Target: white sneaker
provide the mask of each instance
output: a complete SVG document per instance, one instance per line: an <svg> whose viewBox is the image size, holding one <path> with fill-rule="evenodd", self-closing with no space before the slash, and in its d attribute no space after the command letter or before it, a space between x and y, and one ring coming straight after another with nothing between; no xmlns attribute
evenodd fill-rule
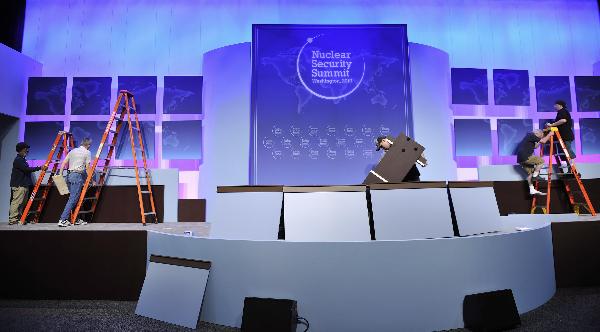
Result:
<svg viewBox="0 0 600 332"><path fill-rule="evenodd" d="M88 223L81 219L77 219L77 220L74 225L87 225Z"/></svg>
<svg viewBox="0 0 600 332"><path fill-rule="evenodd" d="M533 188L530 188L530 195L546 195L548 194L539 191Z"/></svg>
<svg viewBox="0 0 600 332"><path fill-rule="evenodd" d="M533 178L537 178L539 175L540 174L539 171L535 171L532 175Z"/></svg>
<svg viewBox="0 0 600 332"><path fill-rule="evenodd" d="M58 227L66 227L70 226L70 222L67 220L60 220L58 223Z"/></svg>

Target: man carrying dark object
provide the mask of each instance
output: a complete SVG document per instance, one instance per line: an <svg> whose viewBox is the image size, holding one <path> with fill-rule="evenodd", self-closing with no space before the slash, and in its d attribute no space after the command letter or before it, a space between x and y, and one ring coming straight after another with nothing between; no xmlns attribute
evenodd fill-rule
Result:
<svg viewBox="0 0 600 332"><path fill-rule="evenodd" d="M30 146L24 142L20 142L16 146L17 155L14 160L12 169L10 182L11 192L11 197L9 215L9 225L17 224L19 220L28 197L29 187L33 185L32 177L32 173L41 170L43 167L30 167L26 159L29 152Z"/></svg>
<svg viewBox="0 0 600 332"><path fill-rule="evenodd" d="M392 140L386 136L378 136L376 143L376 151L383 149L386 153L390 148L394 144ZM420 173L416 166L417 165L413 165L403 180L403 182L416 182L420 181ZM418 162L422 166L426 166L426 164Z"/></svg>
<svg viewBox="0 0 600 332"><path fill-rule="evenodd" d="M545 136L543 130L535 130L532 132L527 134L518 146L517 153L517 161L525 170L528 173L527 180L529 187L529 191L531 195L546 195L546 194L535 189L532 182L532 178L539 176L540 171L544 165L544 159L538 156L534 156L534 151L536 147L547 142L553 134L551 130Z"/></svg>
<svg viewBox="0 0 600 332"><path fill-rule="evenodd" d="M574 139L573 128L573 121L567 108L565 102L561 100L557 100L554 105L554 109L558 112L554 121L554 122L545 124L546 128L553 127L557 127L561 137L568 151L569 155L571 159L575 159L576 156L571 146ZM560 156L561 166L568 173L568 168L566 156Z"/></svg>

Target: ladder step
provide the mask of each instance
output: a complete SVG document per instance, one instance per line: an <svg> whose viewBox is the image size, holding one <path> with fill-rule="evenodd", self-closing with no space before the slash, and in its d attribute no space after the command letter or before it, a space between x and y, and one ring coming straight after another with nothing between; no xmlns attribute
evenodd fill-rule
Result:
<svg viewBox="0 0 600 332"><path fill-rule="evenodd" d="M84 214L91 213L94 211L92 210L85 210L83 211L79 211L79 214Z"/></svg>
<svg viewBox="0 0 600 332"><path fill-rule="evenodd" d="M149 191L141 191L142 194L148 194L151 192Z"/></svg>
<svg viewBox="0 0 600 332"><path fill-rule="evenodd" d="M84 200L93 200L98 199L94 196L90 197L85 197Z"/></svg>
<svg viewBox="0 0 600 332"><path fill-rule="evenodd" d="M26 214L28 215L32 214L37 213L37 210L36 209L32 209Z"/></svg>
<svg viewBox="0 0 600 332"><path fill-rule="evenodd" d="M153 212L146 212L148 213L144 213L144 215L154 215L157 213Z"/></svg>
<svg viewBox="0 0 600 332"><path fill-rule="evenodd" d="M42 197L38 197L40 198L35 198L31 201L41 201L45 199Z"/></svg>

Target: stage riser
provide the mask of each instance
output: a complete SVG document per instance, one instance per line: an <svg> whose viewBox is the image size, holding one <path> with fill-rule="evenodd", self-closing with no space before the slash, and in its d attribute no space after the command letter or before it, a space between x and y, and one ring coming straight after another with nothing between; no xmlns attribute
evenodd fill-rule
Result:
<svg viewBox="0 0 600 332"><path fill-rule="evenodd" d="M552 223L552 227L554 258L554 262L557 287L583 287L600 286L600 247L597 240L600 239L600 221L588 221L586 222L568 222Z"/></svg>
<svg viewBox="0 0 600 332"><path fill-rule="evenodd" d="M144 280L147 255L147 234L146 230L134 231L84 231L58 230L56 231L0 231L0 260L3 273L0 274L0 298L29 299L64 299L137 300ZM575 287L600 286L600 250L597 245L597 240L600 236L600 221L566 222L552 224L553 251L556 283L558 288Z"/></svg>
<svg viewBox="0 0 600 332"><path fill-rule="evenodd" d="M102 300L123 300L134 301L138 299L145 275L146 266L147 234L145 230L135 231L79 231L69 230L43 231L0 231L0 261L2 265L2 273L0 273L0 298L21 299Z"/></svg>

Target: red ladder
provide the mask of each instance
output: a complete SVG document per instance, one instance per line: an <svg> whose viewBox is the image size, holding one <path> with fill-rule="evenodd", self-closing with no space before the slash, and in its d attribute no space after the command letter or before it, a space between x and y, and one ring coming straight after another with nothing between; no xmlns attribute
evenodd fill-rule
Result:
<svg viewBox="0 0 600 332"><path fill-rule="evenodd" d="M88 173L77 204L71 218L71 224L75 223L79 216L86 214L91 222L101 194L102 189L109 175L110 170L115 167L110 167L110 162L115 152L118 142L119 134L124 124L127 122L128 128L133 160L133 168L135 173L141 221L145 227L147 217L153 217L153 222L158 224L158 218L154 202L151 181L151 173L148 168L145 149L141 129L138 118L133 94L126 90L120 90L119 94L103 135L93 162ZM99 160L103 162L102 168L95 191L90 197L86 195L92 181L96 167L98 167ZM101 158L100 156L105 145L111 135L112 135L105 158ZM138 156L136 151L140 151L143 164L138 166ZM139 167L143 167L144 176L140 175ZM81 210L84 204L88 205L87 209ZM143 185L141 179L145 179L146 183ZM144 206L149 201L150 207ZM115 129L112 129L114 123L116 123ZM146 190L141 190L144 185ZM127 167L116 167L119 168L129 168ZM133 134L135 130L138 134Z"/></svg>
<svg viewBox="0 0 600 332"><path fill-rule="evenodd" d="M74 143L72 134L64 131L59 131L53 143L50 151L40 173L20 219L20 223L24 225L30 214L33 215L32 223L38 223L46 201L49 191L53 184L53 180L52 176L55 175L59 167L62 157L68 153L68 151L74 148ZM48 169L50 169L50 172L47 184L43 189L40 197L36 197ZM38 202L37 206L32 209L33 203Z"/></svg>
<svg viewBox="0 0 600 332"><path fill-rule="evenodd" d="M560 167L560 160L559 156L565 156L570 172L559 174L559 178L562 182L574 212L579 215L582 211L582 208L587 210L593 217L597 214L590 200L586 190L581 180L580 175L573 160L572 160L567 148L561 137L557 127L550 127L550 130L557 136L557 142L562 153L554 152L554 136L550 136L550 142L547 174L547 192L545 204L541 205L535 194L533 198L531 212L533 214L540 210L545 214L550 214L550 209L551 189L552 183L551 179L553 166L553 159L556 158ZM535 185L536 191L539 186L539 181L536 180ZM543 155L543 146L540 150L541 157Z"/></svg>

